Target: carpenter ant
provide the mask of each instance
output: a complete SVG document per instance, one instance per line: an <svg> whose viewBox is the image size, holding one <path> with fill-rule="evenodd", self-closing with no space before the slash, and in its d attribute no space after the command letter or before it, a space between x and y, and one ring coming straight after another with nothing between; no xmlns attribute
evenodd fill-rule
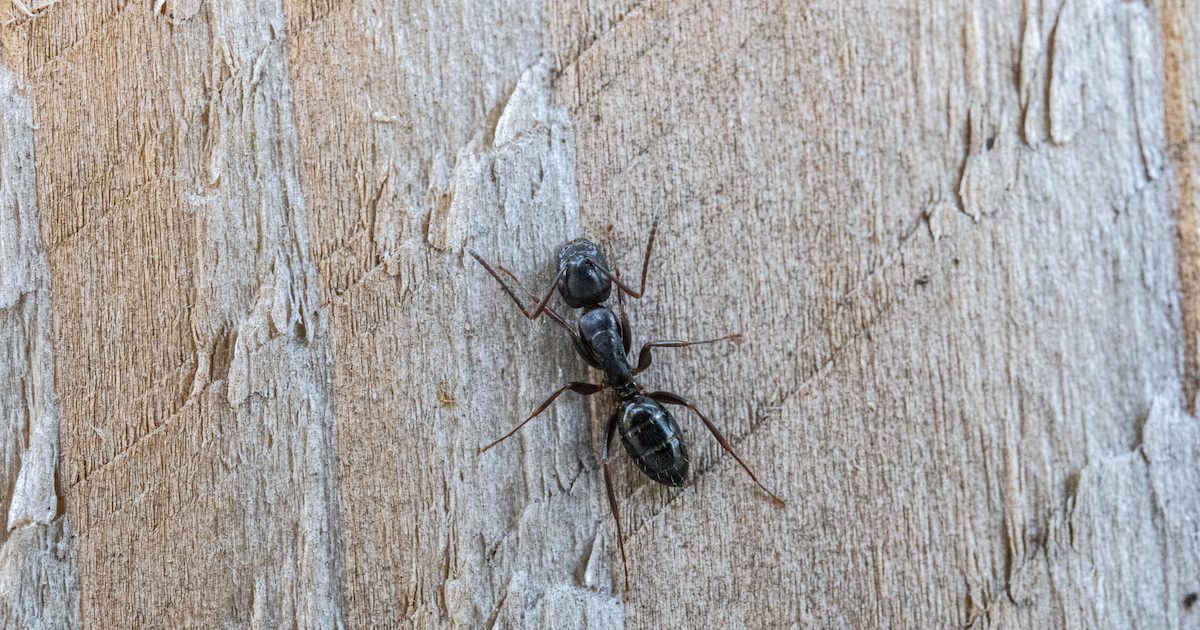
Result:
<svg viewBox="0 0 1200 630"><path fill-rule="evenodd" d="M513 435L552 404L555 399L569 390L587 397L610 387L616 395L615 408L606 425L602 455L603 472L609 505L615 519L624 572L625 593L629 592L629 574L621 528L619 510L609 472L611 441L618 429L623 445L638 467L653 481L677 488L688 478L689 462L680 427L664 405L685 406L696 414L726 452L736 460L758 486L780 507L785 503L761 483L713 423L692 403L679 395L664 391L646 392L635 380L636 376L651 366L652 348L679 348L728 340L740 340L740 334L698 341L651 341L641 347L636 368L631 368L628 358L631 347L631 333L624 307L624 295L640 299L645 291L648 265L658 226L656 219L650 230L643 260L640 287L636 292L621 281L619 271L612 272L602 253L593 242L581 238L569 242L560 249L557 276L542 298L527 290L510 270L498 264L499 272L473 251L467 250L500 285L527 318L533 320L545 314L569 333L577 351L589 365L604 372L605 385L574 381L559 388L511 431L480 450L486 451ZM548 305L555 289L571 308L582 309L576 328L572 328L562 316ZM500 274L509 277L536 307L530 311ZM617 290L620 318L605 304L614 286Z"/></svg>

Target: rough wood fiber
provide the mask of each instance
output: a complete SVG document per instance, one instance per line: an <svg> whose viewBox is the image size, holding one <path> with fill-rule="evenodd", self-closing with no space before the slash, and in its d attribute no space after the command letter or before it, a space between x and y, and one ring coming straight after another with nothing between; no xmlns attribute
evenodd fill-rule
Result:
<svg viewBox="0 0 1200 630"><path fill-rule="evenodd" d="M0 626L7 628L53 628L78 625L79 595L69 520L62 510L59 492L59 411L54 379L49 271L39 229L35 187L32 107L20 91L12 74L0 68L0 429L0 507L5 508L6 526L0 537Z"/></svg>
<svg viewBox="0 0 1200 630"><path fill-rule="evenodd" d="M79 570L79 615L88 627L248 625L330 627L341 619L333 461L333 419L328 324L319 306L298 173L281 4L213 1L192 17L165 16L128 3L49 11L10 37L6 58L22 53L29 93L70 107L39 108L36 135L39 216L49 247L57 383L61 403L62 481Z"/></svg>
<svg viewBox="0 0 1200 630"><path fill-rule="evenodd" d="M13 3L0 39L0 411L0 498L8 526L0 541L0 617L11 627L871 627L1196 627L1199 622L1200 520L1200 430L1192 411L1200 331L1196 200L1199 8L1186 2L755 2L728 0L455 3L303 0ZM744 332L743 345L662 351L643 382L694 398L789 505L773 509L692 417L680 414L693 453L695 483L678 490L652 485L625 459L616 468L635 590L627 604L615 597L620 567L595 455L608 400L565 397L520 435L486 454L477 453L563 382L591 377L557 328L522 318L465 249L506 264L538 292L550 281L557 246L577 234L597 238L623 270L634 270L652 216L664 219L646 298L630 304L637 340Z"/></svg>

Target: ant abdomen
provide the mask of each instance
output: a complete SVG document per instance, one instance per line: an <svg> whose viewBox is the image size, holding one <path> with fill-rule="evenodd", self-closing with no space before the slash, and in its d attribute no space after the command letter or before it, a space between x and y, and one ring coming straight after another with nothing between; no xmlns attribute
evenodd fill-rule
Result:
<svg viewBox="0 0 1200 630"><path fill-rule="evenodd" d="M653 481L673 487L681 486L687 479L689 462L680 427L670 413L659 403L643 396L637 396L621 404L618 426L623 445L638 467Z"/></svg>

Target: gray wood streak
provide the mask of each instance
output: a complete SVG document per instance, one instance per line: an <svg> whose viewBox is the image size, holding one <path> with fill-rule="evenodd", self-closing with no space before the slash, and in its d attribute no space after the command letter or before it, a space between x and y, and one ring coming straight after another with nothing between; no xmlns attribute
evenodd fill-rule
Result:
<svg viewBox="0 0 1200 630"><path fill-rule="evenodd" d="M35 187L32 108L11 73L0 68L0 431L0 505L8 523L0 537L0 626L7 628L52 628L77 625L79 600L76 568L69 542L72 529L57 494L59 449L59 405L54 381L49 270L39 231Z"/></svg>

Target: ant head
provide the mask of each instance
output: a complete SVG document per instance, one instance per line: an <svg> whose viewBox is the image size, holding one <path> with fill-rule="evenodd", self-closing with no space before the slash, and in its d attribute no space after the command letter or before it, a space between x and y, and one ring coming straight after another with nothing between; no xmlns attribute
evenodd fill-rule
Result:
<svg viewBox="0 0 1200 630"><path fill-rule="evenodd" d="M603 303L608 299L611 291L611 279L607 262L596 245L585 239L577 239L568 243L560 250L558 290L565 302L572 308L581 308L585 306Z"/></svg>

